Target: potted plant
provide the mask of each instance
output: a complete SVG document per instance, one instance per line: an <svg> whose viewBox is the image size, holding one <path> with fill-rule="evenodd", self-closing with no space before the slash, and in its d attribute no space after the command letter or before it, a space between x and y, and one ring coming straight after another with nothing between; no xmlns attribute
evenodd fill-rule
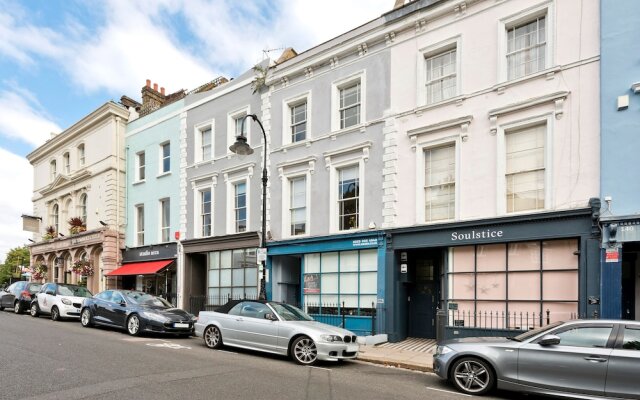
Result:
<svg viewBox="0 0 640 400"><path fill-rule="evenodd" d="M79 217L73 217L69 219L68 223L70 227L69 230L72 235L73 235L86 231L86 225L83 219Z"/></svg>
<svg viewBox="0 0 640 400"><path fill-rule="evenodd" d="M46 276L48 271L48 267L46 264L38 263L32 267L31 272L31 278L36 281L44 279Z"/></svg>
<svg viewBox="0 0 640 400"><path fill-rule="evenodd" d="M89 261L84 259L79 259L81 260L76 260L71 267L71 270L78 275L83 276L93 276L94 272L93 264Z"/></svg>
<svg viewBox="0 0 640 400"><path fill-rule="evenodd" d="M49 240L54 239L57 235L56 228L53 226L51 225L45 228L45 234L43 235L43 239L45 240Z"/></svg>

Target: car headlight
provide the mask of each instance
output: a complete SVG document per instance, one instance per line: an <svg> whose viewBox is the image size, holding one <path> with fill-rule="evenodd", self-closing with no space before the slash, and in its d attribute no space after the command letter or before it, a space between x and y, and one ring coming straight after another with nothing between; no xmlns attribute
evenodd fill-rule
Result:
<svg viewBox="0 0 640 400"><path fill-rule="evenodd" d="M342 342L342 338L340 336L334 335L322 335L320 336L321 340L322 340L326 342Z"/></svg>
<svg viewBox="0 0 640 400"><path fill-rule="evenodd" d="M444 346L439 345L436 349L436 356L444 355L448 353L453 352L454 350L446 346Z"/></svg>
<svg viewBox="0 0 640 400"><path fill-rule="evenodd" d="M66 305L72 305L72 303L69 299L63 298L62 300L61 298L61 302Z"/></svg>
<svg viewBox="0 0 640 400"><path fill-rule="evenodd" d="M169 319L162 315L155 313L146 311L142 311L141 314L145 317L149 319L157 322L164 323L169 321Z"/></svg>

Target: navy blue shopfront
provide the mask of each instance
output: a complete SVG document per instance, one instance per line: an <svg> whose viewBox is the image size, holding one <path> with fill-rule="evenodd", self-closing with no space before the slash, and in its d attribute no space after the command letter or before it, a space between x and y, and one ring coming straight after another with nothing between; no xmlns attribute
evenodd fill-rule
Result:
<svg viewBox="0 0 640 400"><path fill-rule="evenodd" d="M268 243L267 272L267 297L272 300L298 305L319 321L348 329L361 336L384 333L385 317L385 261L386 245L384 233L379 231L299 239Z"/></svg>
<svg viewBox="0 0 640 400"><path fill-rule="evenodd" d="M598 318L600 313L600 231L597 223L599 207L595 205L591 208L411 227L387 230L386 239L387 264L386 301L389 311L386 323L386 332L391 343L408 337L445 338L469 336L504 336L505 332L524 331L558 320L577 318Z"/></svg>

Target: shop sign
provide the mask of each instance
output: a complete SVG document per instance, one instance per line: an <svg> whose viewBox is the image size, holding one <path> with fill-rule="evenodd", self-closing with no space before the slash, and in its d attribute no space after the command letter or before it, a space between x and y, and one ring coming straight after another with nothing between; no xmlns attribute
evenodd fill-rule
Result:
<svg viewBox="0 0 640 400"><path fill-rule="evenodd" d="M355 247L365 247L378 246L378 239L376 238L366 238L364 239L356 239L352 241L352 246Z"/></svg>
<svg viewBox="0 0 640 400"><path fill-rule="evenodd" d="M606 249L605 256L605 262L608 263L615 263L619 262L619 250L616 248L612 249Z"/></svg>
<svg viewBox="0 0 640 400"><path fill-rule="evenodd" d="M451 233L451 241L455 242L460 241L472 240L489 239L498 239L502 238L504 233L503 230L489 229L482 230L477 230L465 231L461 232L455 231Z"/></svg>
<svg viewBox="0 0 640 400"><path fill-rule="evenodd" d="M401 266L401 273L407 273L408 271L408 267L406 263L402 263Z"/></svg>
<svg viewBox="0 0 640 400"><path fill-rule="evenodd" d="M258 248L256 249L257 251L256 255L257 257L257 263L261 263L267 260L267 248Z"/></svg>
<svg viewBox="0 0 640 400"><path fill-rule="evenodd" d="M448 309L451 310L458 310L458 303L455 303L451 302L449 303L448 304Z"/></svg>
<svg viewBox="0 0 640 400"><path fill-rule="evenodd" d="M316 273L309 274L304 274L304 294L320 294L320 274Z"/></svg>
<svg viewBox="0 0 640 400"><path fill-rule="evenodd" d="M454 321L454 326L457 327L463 327L465 326L464 321L465 320L454 320L453 323Z"/></svg>
<svg viewBox="0 0 640 400"><path fill-rule="evenodd" d="M617 241L621 242L625 242L640 241L640 221L625 221L623 222L619 222L618 231L618 235Z"/></svg>
<svg viewBox="0 0 640 400"><path fill-rule="evenodd" d="M151 261L156 260L176 258L177 256L177 243L169 243L171 244L155 245L142 247L131 249L126 249L123 253L123 261L128 262Z"/></svg>

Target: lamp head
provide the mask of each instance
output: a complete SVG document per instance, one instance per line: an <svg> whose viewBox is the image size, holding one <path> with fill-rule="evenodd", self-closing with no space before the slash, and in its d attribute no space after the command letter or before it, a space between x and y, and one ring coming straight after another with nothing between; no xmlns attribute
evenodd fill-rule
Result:
<svg viewBox="0 0 640 400"><path fill-rule="evenodd" d="M229 147L229 150L234 153L240 155L248 155L254 152L252 148L248 145L246 137L242 135L238 135L236 138L236 142Z"/></svg>

